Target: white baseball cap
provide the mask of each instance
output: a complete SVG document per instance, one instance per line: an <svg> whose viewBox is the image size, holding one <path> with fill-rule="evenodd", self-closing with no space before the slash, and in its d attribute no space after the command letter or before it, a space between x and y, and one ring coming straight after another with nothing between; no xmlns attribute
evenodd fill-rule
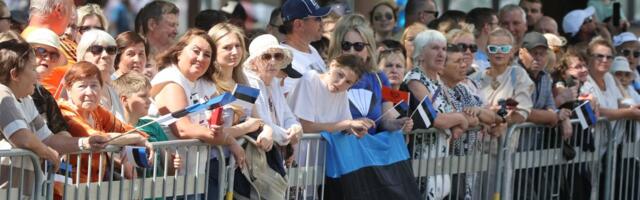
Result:
<svg viewBox="0 0 640 200"><path fill-rule="evenodd" d="M613 44L616 48L624 43L632 41L636 41L637 43L637 38L635 34L631 32L623 32L613 37Z"/></svg>
<svg viewBox="0 0 640 200"><path fill-rule="evenodd" d="M572 36L574 36L579 32L580 28L584 22L585 19L594 15L595 11L595 7L590 6L585 9L579 9L573 10L566 15L564 16L562 26L564 32L569 34Z"/></svg>
<svg viewBox="0 0 640 200"><path fill-rule="evenodd" d="M36 28L29 32L28 32L24 39L31 44L36 44L48 46L57 49L60 58L56 62L57 66L67 65L67 60L64 53L61 49L60 41L58 35L52 31L48 29L44 28Z"/></svg>
<svg viewBox="0 0 640 200"><path fill-rule="evenodd" d="M613 61L612 63L612 67L610 69L610 73L614 73L620 71L633 73L629 66L628 60L625 57L621 56L616 56ZM633 74L635 74L634 72Z"/></svg>

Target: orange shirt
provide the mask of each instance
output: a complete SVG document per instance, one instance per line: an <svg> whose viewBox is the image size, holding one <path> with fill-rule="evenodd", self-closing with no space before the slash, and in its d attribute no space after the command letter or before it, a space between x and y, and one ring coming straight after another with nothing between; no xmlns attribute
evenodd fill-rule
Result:
<svg viewBox="0 0 640 200"><path fill-rule="evenodd" d="M63 116L69 127L68 129L72 136L77 137L85 137L93 135L106 135L113 132L118 133L122 133L135 128L120 121L112 114L107 110L100 106L90 113L95 125L91 126L86 119L81 116L76 110L74 105L67 101L59 101L58 103ZM100 177L103 177L106 169L106 154L96 153L92 155L91 165L91 169L89 172L88 165L89 155L81 155L81 160L78 164L77 156L70 156L69 160L74 170L80 169L80 179L81 183L85 183L89 179L88 175L91 175L90 180L92 182L98 181ZM144 137L148 137L148 135L141 132L136 132ZM76 178L75 173L71 177ZM100 158L102 158L102 163L100 163ZM81 167L77 167L79 163Z"/></svg>

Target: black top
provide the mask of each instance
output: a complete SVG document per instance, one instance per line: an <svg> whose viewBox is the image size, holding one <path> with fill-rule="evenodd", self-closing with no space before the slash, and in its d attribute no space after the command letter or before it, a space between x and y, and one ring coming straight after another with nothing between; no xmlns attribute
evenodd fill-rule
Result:
<svg viewBox="0 0 640 200"><path fill-rule="evenodd" d="M36 88L31 96L37 109L40 116L44 118L47 123L48 128L55 134L61 131L68 131L68 126L62 115L57 103L55 99L49 91L45 89L42 85L37 84Z"/></svg>

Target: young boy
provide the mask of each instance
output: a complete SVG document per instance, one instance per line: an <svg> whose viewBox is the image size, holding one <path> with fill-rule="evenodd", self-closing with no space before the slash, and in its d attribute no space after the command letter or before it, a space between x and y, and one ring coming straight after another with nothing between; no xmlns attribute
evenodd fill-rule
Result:
<svg viewBox="0 0 640 200"><path fill-rule="evenodd" d="M148 116L148 109L151 103L149 96L149 90L151 89L151 85L148 79L142 74L135 72L130 72L122 75L112 83L119 96L119 99L124 109L125 122L135 127L142 126L153 121L153 119L143 117ZM154 142L167 141L169 140L159 123L154 122L139 129L141 130L149 135L148 142ZM175 153L173 168L180 168L180 157ZM162 167L159 167L158 170L157 175L163 175ZM147 170L147 177L152 175L153 170ZM158 163L165 163L161 161L162 157L158 157ZM169 173L175 170L169 169ZM162 152L157 154L161 156ZM157 165L162 166L162 164Z"/></svg>

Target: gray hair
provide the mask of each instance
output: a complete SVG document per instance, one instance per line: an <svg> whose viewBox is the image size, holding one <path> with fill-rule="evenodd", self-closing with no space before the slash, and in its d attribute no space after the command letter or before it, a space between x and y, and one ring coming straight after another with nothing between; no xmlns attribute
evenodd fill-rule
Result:
<svg viewBox="0 0 640 200"><path fill-rule="evenodd" d="M515 4L510 4L503 6L501 9L500 7L498 18L499 16L499 21L501 21L500 19L503 14L514 11L516 10L520 12L522 17L523 22L527 23L526 17L526 13L523 8Z"/></svg>
<svg viewBox="0 0 640 200"><path fill-rule="evenodd" d="M61 4L64 5L64 0L30 0L30 12L33 13L38 13L43 15L47 15L52 13L54 10L56 6Z"/></svg>
<svg viewBox="0 0 640 200"><path fill-rule="evenodd" d="M446 37L440 32L435 30L425 30L416 35L416 36L413 42L415 48L413 53L412 58L414 62L414 65L418 63L417 61L423 52L424 47L432 43L433 42L442 42L446 43L447 41Z"/></svg>
<svg viewBox="0 0 640 200"><path fill-rule="evenodd" d="M103 45L116 46L116 44L115 40L110 34L106 32L101 30L94 29L88 31L83 34L79 42L76 50L77 60L79 61L83 61L85 55L89 47L96 44Z"/></svg>

